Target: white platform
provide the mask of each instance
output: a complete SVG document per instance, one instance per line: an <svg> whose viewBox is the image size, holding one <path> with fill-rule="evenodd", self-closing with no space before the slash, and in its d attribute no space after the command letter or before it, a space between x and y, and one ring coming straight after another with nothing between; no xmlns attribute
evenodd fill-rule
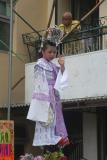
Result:
<svg viewBox="0 0 107 160"><path fill-rule="evenodd" d="M98 51L87 53L76 55L70 56L66 56L65 59L65 64L68 71L69 77L69 87L65 89L62 95L61 94L61 98L66 100L70 99L87 98L92 97L107 96L107 50L100 50L102 51ZM25 65L25 103L30 103L32 93L33 89L33 71L35 63L30 63ZM56 59L55 62L57 61Z"/></svg>

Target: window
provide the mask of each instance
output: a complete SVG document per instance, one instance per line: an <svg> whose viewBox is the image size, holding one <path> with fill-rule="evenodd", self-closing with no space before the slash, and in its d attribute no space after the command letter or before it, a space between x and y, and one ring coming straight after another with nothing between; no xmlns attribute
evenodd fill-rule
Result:
<svg viewBox="0 0 107 160"><path fill-rule="evenodd" d="M25 124L19 125L21 124L15 124L14 128L15 134L15 160L19 160L19 156L24 154L24 145L26 141L26 131Z"/></svg>
<svg viewBox="0 0 107 160"><path fill-rule="evenodd" d="M9 12L10 14L9 8L9 4L5 1L7 0L0 0L0 50L6 50L7 52L8 48L7 46L9 46L9 25L10 27L9 22Z"/></svg>
<svg viewBox="0 0 107 160"><path fill-rule="evenodd" d="M9 46L9 23L4 22L0 21L0 50L8 50L8 47L6 46Z"/></svg>
<svg viewBox="0 0 107 160"><path fill-rule="evenodd" d="M65 11L70 11L72 13L73 17L73 19L75 19L79 20L90 10L95 6L96 2L96 0L86 0L88 1L84 0L58 0L55 7L55 16L56 24L60 24L62 21L62 16ZM91 16L87 17L87 19L86 19L88 23L93 23L92 21L96 19L98 19L99 12L98 8Z"/></svg>
<svg viewBox="0 0 107 160"><path fill-rule="evenodd" d="M10 12L9 3L8 4L6 0L0 0L0 15L8 17L10 16Z"/></svg>
<svg viewBox="0 0 107 160"><path fill-rule="evenodd" d="M0 1L0 14L2 15L6 15L6 3L4 1Z"/></svg>

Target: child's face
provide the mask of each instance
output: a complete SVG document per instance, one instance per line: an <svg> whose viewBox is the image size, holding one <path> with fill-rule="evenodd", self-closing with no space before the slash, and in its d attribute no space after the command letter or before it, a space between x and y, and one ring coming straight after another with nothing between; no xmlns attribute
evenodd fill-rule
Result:
<svg viewBox="0 0 107 160"><path fill-rule="evenodd" d="M47 46L47 50L46 48L43 52L43 58L44 58L49 61L53 60L56 56L57 51L56 47L52 46Z"/></svg>

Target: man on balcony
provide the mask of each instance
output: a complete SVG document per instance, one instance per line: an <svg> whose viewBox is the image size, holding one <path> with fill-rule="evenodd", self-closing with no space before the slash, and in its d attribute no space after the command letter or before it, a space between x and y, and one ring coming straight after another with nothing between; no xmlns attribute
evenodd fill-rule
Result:
<svg viewBox="0 0 107 160"><path fill-rule="evenodd" d="M80 29L80 22L77 20L73 20L72 15L72 13L70 12L65 12L62 17L62 24L59 25L59 27L62 32L62 37L63 39L65 35L72 32L79 31ZM64 53L67 53L67 55L72 54L73 54L77 53L80 49L81 44L79 40L78 41L67 43L64 45Z"/></svg>
<svg viewBox="0 0 107 160"><path fill-rule="evenodd" d="M69 12L65 12L62 17L62 24L59 25L59 27L63 31L63 34L66 34L70 32L75 28L75 30L79 30L80 29L80 25L78 25L80 23L78 20L74 20L72 19L72 13ZM75 28L77 26L77 28ZM78 25L78 26L77 25Z"/></svg>

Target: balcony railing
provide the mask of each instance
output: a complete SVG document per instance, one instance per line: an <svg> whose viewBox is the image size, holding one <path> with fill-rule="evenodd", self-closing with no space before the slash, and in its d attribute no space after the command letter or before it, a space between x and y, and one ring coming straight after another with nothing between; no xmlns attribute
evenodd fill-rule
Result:
<svg viewBox="0 0 107 160"><path fill-rule="evenodd" d="M70 160L84 160L82 159L83 155L83 143L81 139L80 141L76 142L78 143L72 144L71 153L69 157Z"/></svg>
<svg viewBox="0 0 107 160"><path fill-rule="evenodd" d="M90 26L90 24L81 24L81 30L79 31L74 32L70 34L64 39L63 40L61 46L62 46L62 50L65 56L66 56L83 53L105 49L107 49L107 17L102 17L98 19L100 20L96 20L92 22L94 23ZM39 53L41 45L42 38L43 32L40 32L41 37L40 35L39 37L36 33L27 33L22 35L24 44L26 44L28 49L30 60L30 61L34 61L40 57Z"/></svg>
<svg viewBox="0 0 107 160"><path fill-rule="evenodd" d="M63 39L62 46L64 55L69 56L67 55L72 55L77 54L90 52L103 49L107 49L107 26L101 26L99 27L100 26L93 28L89 28L89 29L73 33L70 35L64 40Z"/></svg>
<svg viewBox="0 0 107 160"><path fill-rule="evenodd" d="M22 34L23 43L26 44L28 50L29 58L29 59L31 62L34 61L39 58L39 51L41 47L42 36L44 31L37 31L39 32L41 36L38 36L37 33L33 32L29 33L26 33Z"/></svg>

